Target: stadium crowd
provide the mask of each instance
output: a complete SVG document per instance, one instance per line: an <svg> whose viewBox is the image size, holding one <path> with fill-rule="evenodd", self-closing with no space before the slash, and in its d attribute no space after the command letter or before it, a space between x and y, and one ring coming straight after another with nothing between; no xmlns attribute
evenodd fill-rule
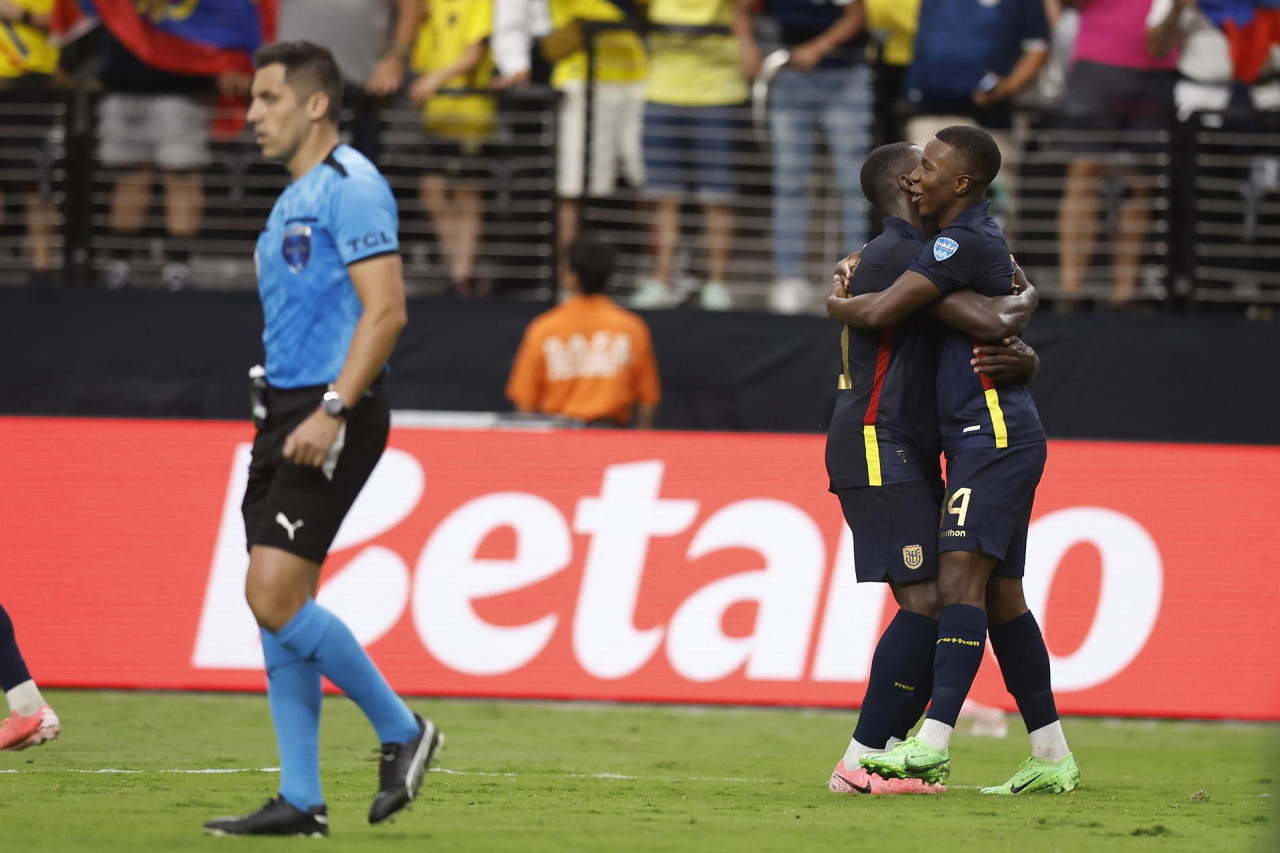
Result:
<svg viewBox="0 0 1280 853"><path fill-rule="evenodd" d="M1141 295L1143 272L1160 263L1150 240L1169 225L1152 221L1169 170L1164 132L1192 119L1207 126L1249 128L1280 110L1280 3L1275 0L527 0L205 0L177 3L120 0L0 0L0 98L43 91L70 76L100 88L95 158L111 175L109 211L95 278L105 288L137 284L137 255L157 183L163 193L162 282L173 290L202 284L193 269L209 202L203 178L218 140L238 138L252 48L273 40L306 39L333 50L345 79L344 129L353 145L385 168L392 149L418 146L431 164L410 178L418 200L405 215L425 215L438 275L458 298L484 297L502 277L484 269L487 226L502 204L502 164L520 152L497 142L514 105L549 86L555 115L554 162L554 239L560 257L584 223L628 249L635 307L767 305L777 312L817 311L831 262L879 231L856 181L862 160L873 145L905 138L922 144L940 127L965 122L994 133L1007 159L992 197L1015 252L1037 253L1054 275L1045 293L1122 305ZM0 184L11 231L21 222L34 281L50 281L57 263L52 159L47 146L43 164L0 163ZM1049 208L1042 199L1044 179L1021 155L1045 146L1062 148ZM412 144L386 133L389 114L409 108L420 112L421 135ZM1246 192L1280 191L1280 181L1264 161ZM767 250L746 272L739 261L763 244ZM1043 239L1022 239L1038 214ZM743 286L752 277L763 282L754 302ZM818 247L814 234L824 230L834 238ZM1110 273L1090 268L1096 254Z"/></svg>

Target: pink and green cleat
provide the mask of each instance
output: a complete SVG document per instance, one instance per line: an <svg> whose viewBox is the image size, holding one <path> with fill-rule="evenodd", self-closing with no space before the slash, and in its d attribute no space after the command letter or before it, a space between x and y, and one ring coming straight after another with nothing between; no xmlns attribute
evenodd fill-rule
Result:
<svg viewBox="0 0 1280 853"><path fill-rule="evenodd" d="M834 793L854 793L888 795L917 794L936 794L945 793L946 785L930 783L917 779L885 778L869 772L860 765L850 772L842 758L837 764L829 779L829 790Z"/></svg>
<svg viewBox="0 0 1280 853"><path fill-rule="evenodd" d="M0 750L18 751L56 739L60 735L61 727L58 717L48 705L44 705L35 713L29 716L21 716L14 712L0 724Z"/></svg>
<svg viewBox="0 0 1280 853"><path fill-rule="evenodd" d="M865 754L860 760L861 766L870 772L884 778L915 779L930 783L945 783L949 776L950 766L948 752L937 749L918 737L911 737L885 752Z"/></svg>

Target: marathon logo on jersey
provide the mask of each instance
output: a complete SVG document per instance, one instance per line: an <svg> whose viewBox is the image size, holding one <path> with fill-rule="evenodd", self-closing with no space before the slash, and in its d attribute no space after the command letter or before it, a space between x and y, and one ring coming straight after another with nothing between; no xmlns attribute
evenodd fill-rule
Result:
<svg viewBox="0 0 1280 853"><path fill-rule="evenodd" d="M286 226L282 243L282 254L291 272L300 274L307 266L311 251L311 225L304 223L294 223Z"/></svg>
<svg viewBox="0 0 1280 853"><path fill-rule="evenodd" d="M933 251L935 259L940 262L949 259L958 249L958 244L955 240L944 237L938 237L934 244Z"/></svg>

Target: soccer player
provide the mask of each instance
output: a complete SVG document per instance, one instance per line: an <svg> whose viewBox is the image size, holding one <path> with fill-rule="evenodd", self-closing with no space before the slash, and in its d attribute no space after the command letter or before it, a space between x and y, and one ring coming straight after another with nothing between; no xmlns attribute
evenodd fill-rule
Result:
<svg viewBox="0 0 1280 853"><path fill-rule="evenodd" d="M1023 329L1038 301L1032 289L1018 296L987 297L970 290L956 292L933 304L929 315L915 314L880 332L846 329L842 334L844 370L828 436L826 459L831 489L838 497L853 536L858 582L888 582L899 608L877 645L857 727L846 751L829 778L829 789L841 793L938 793L946 788L916 779L884 778L859 766L860 757L900 742L922 713L931 693L933 652L938 631L937 528L942 496L934 353L942 331L937 319L981 340L1001 340ZM852 294L876 293L889 287L906 270L924 247L926 228L913 202L914 190L908 179L920 166L920 147L904 142L879 147L865 159L860 176L863 193L884 221L884 232L865 247L847 286ZM1002 358L1018 354L1000 347ZM1034 367L1034 352L1025 367Z"/></svg>
<svg viewBox="0 0 1280 853"><path fill-rule="evenodd" d="M370 720L381 742L380 784L369 813L369 823L382 823L412 801L443 739L435 724L412 712L394 692L344 623L313 600L322 563L342 520L384 451L389 429L389 410L382 386L388 358L406 321L396 206L388 184L366 157L337 140L342 83L330 52L307 42L281 42L257 50L249 119L265 158L283 163L293 180L274 205L256 250L263 313L267 387L242 508L249 551L246 598L260 628L281 767L279 795L255 813L206 822L205 829L216 835L328 835L329 824L320 786L318 744L322 674L354 700Z"/></svg>
<svg viewBox="0 0 1280 853"><path fill-rule="evenodd" d="M660 395L659 375L648 328L639 316L615 304L604 292L614 266L614 248L585 235L576 238L568 245L566 269L562 277L569 299L534 319L526 331L514 361L506 392L519 411L559 416L581 424L597 426L652 428Z"/></svg>
<svg viewBox="0 0 1280 853"><path fill-rule="evenodd" d="M1072 791L1081 778L1061 727L1051 688L1048 652L1039 627L1027 608L1022 589L1027 532L1034 496L1046 459L1045 435L1027 387L974 373L974 339L953 332L945 339L937 371L938 414L947 466L947 488L939 540L939 620L932 701L920 733L884 753L863 755L861 765L882 776L944 782L950 774L949 741L962 705L980 665L989 624L993 649L1030 734L1033 753L1006 784L982 790L994 794ZM857 328L872 329L894 325L946 294L968 288L989 295L1007 294L1015 271L1001 230L989 214L985 191L1000 169L1000 151L990 135L976 128L955 126L941 129L924 150L920 168L913 176L921 216L935 219L941 229L907 271L884 291L843 299L833 293L828 302L829 314Z"/></svg>
<svg viewBox="0 0 1280 853"><path fill-rule="evenodd" d="M62 731L59 718L45 701L29 672L17 643L13 623L5 608L0 605L0 687L5 693L11 714L0 724L0 749L18 751L56 739Z"/></svg>

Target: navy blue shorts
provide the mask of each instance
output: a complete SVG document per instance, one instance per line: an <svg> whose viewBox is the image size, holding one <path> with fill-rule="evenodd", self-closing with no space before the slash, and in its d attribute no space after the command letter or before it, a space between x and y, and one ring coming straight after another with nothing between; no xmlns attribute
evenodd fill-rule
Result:
<svg viewBox="0 0 1280 853"><path fill-rule="evenodd" d="M877 487L858 487L836 490L847 523L852 533L857 582L890 582L902 584L938 578L937 530L941 493L935 486L922 482L908 482Z"/></svg>
<svg viewBox="0 0 1280 853"><path fill-rule="evenodd" d="M946 495L941 516L938 547L940 552L980 550L998 561L993 575L1008 577L1023 577L1028 529L1035 492L1043 472L1047 454L1046 443L1039 442L1000 449L982 448L963 450L948 460Z"/></svg>

